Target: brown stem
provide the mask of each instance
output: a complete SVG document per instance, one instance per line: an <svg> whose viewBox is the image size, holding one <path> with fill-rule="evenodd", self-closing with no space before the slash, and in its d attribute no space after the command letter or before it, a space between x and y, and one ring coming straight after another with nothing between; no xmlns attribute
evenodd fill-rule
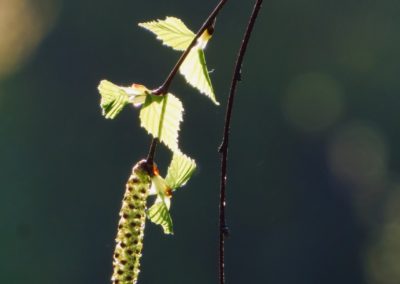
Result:
<svg viewBox="0 0 400 284"><path fill-rule="evenodd" d="M219 151L221 154L221 165L220 188L219 224L219 283L224 284L225 282L224 246L225 238L228 233L228 228L226 224L226 218L225 214L226 204L226 192L227 170L227 162L229 142L230 126L234 100L238 81L241 81L241 69L243 60L251 34L253 30L255 22L262 4L263 0L256 0L250 19L245 32L243 38L238 54L232 78L226 113L222 142Z"/></svg>
<svg viewBox="0 0 400 284"><path fill-rule="evenodd" d="M155 155L156 148L157 146L158 140L157 138L153 138L151 143L148 155L146 160L148 165L152 165L153 164L153 160Z"/></svg>

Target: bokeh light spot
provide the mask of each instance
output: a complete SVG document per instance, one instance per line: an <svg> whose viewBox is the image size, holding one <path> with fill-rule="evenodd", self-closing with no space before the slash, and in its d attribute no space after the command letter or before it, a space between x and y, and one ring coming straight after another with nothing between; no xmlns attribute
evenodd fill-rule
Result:
<svg viewBox="0 0 400 284"><path fill-rule="evenodd" d="M382 135L377 129L362 122L354 122L339 130L334 137L329 150L329 162L332 172L340 179L353 185L364 187L372 184L376 184L385 177L387 170L387 148L386 143Z"/></svg>
<svg viewBox="0 0 400 284"><path fill-rule="evenodd" d="M33 52L52 26L58 13L58 1L54 0L39 0L35 1L23 0L14 0L10 1L0 1L0 33L1 37L0 44L0 80L10 75L20 68Z"/></svg>
<svg viewBox="0 0 400 284"><path fill-rule="evenodd" d="M302 131L310 132L321 131L334 124L343 112L344 108L343 97L343 93L338 83L331 77L327 75L319 73L308 73L295 78L289 85L285 99L283 103L284 112L287 119L293 126Z"/></svg>
<svg viewBox="0 0 400 284"><path fill-rule="evenodd" d="M375 234L370 234L376 237L370 237L370 245L368 249L366 261L366 270L368 279L368 283L375 284L395 284L400 283L400 267L399 267L400 251L400 186L397 185L390 193L387 198L384 208L383 224L377 227Z"/></svg>

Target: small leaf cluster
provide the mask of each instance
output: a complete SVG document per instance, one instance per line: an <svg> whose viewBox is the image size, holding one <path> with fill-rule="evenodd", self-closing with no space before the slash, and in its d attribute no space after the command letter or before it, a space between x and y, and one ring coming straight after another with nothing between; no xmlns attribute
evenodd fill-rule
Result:
<svg viewBox="0 0 400 284"><path fill-rule="evenodd" d="M152 186L150 190L150 194L156 194L157 196L152 206L148 209L147 214L148 218L154 223L162 226L164 233L169 234L173 233L172 219L169 213L171 202L172 192L181 187L189 180L196 168L194 160L189 158L185 155L181 154L182 155L174 155L170 165L165 179L160 176L157 168L154 167L152 179Z"/></svg>

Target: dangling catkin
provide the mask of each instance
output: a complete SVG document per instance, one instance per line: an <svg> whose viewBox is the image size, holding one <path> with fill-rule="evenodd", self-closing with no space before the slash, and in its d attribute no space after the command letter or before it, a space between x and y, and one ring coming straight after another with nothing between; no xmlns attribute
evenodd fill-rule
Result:
<svg viewBox="0 0 400 284"><path fill-rule="evenodd" d="M140 271L140 260L142 253L144 231L146 216L146 203L151 183L151 178L147 169L146 161L142 160L133 167L132 173L126 185L126 189L123 200L121 209L119 214L120 218L118 228L113 263L113 271L112 280L113 284L133 284L137 283L138 275Z"/></svg>

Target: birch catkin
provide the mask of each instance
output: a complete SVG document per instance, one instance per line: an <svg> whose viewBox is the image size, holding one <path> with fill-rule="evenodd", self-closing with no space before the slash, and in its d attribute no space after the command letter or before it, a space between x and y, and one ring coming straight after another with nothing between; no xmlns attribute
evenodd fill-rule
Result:
<svg viewBox="0 0 400 284"><path fill-rule="evenodd" d="M116 240L116 245L114 254L112 284L132 284L137 283L138 276L140 271L140 260L142 253L144 231L146 216L146 201L151 183L151 179L146 167L146 161L142 160L133 167L132 173L126 185L126 189L123 200L121 209L119 214L120 218L118 226L118 230Z"/></svg>

